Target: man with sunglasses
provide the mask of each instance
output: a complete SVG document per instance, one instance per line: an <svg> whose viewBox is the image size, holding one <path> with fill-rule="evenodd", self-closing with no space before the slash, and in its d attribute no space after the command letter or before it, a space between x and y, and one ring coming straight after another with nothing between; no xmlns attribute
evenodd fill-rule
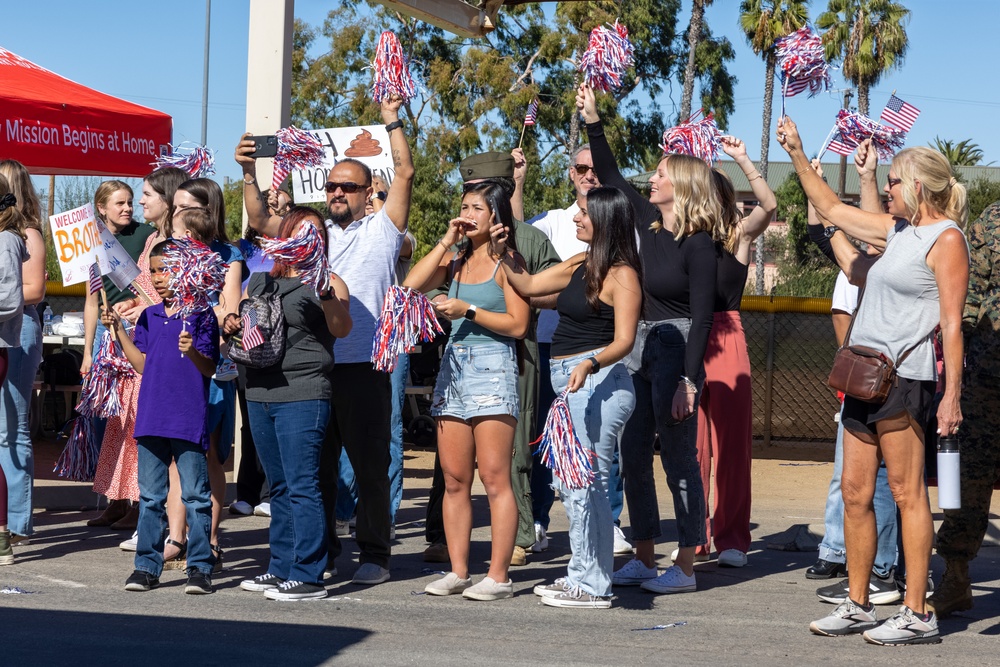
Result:
<svg viewBox="0 0 1000 667"><path fill-rule="evenodd" d="M345 448L354 469L358 496L356 535L361 561L352 581L358 585L375 585L389 579L390 537L390 489L389 485L391 398L390 375L376 370L371 362L371 346L377 318L389 286L393 284L395 266L406 236L414 172L410 150L399 118L400 98L382 99L381 112L389 136L395 174L381 210L366 216L366 207L373 194L371 170L362 162L347 158L331 168L326 185L329 269L342 277L350 288L353 328L348 336L335 342L335 366L332 375L332 412L320 465L320 481L326 513L330 568L342 549L336 533L337 468L341 450Z"/></svg>

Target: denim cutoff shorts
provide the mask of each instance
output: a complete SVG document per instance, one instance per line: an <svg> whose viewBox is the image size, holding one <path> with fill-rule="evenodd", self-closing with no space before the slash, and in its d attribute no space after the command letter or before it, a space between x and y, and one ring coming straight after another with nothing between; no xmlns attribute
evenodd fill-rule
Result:
<svg viewBox="0 0 1000 667"><path fill-rule="evenodd" d="M471 345L449 344L445 349L432 400L431 415L455 417L467 421L473 418L500 415L509 415L517 419L519 415L519 402L517 386L518 375L515 345L513 341L507 343L488 343Z"/></svg>

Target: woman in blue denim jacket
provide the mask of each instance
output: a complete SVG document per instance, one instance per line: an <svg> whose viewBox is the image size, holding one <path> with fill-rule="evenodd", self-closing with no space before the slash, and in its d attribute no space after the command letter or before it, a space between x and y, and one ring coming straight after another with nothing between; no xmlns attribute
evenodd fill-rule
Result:
<svg viewBox="0 0 1000 667"><path fill-rule="evenodd" d="M498 222L510 228L512 219L510 200L499 185L483 181L466 187L459 217L450 221L447 233L411 271L403 285L425 292L438 287L451 277L448 299L434 304L439 314L452 320L452 330L433 394L431 411L438 424L438 450L445 479L444 522L452 572L424 588L429 595L463 594L466 599L493 600L512 597L513 587L507 576L517 527L517 508L511 485L511 466L514 432L519 414L515 341L526 336L529 320L529 303L514 290L499 267L501 254L491 241L491 227ZM472 524L471 489L476 466L490 502L492 553L489 574L474 586L467 568ZM462 246L456 253L450 249L461 242Z"/></svg>
<svg viewBox="0 0 1000 667"><path fill-rule="evenodd" d="M509 281L526 297L558 294L557 309L561 318L552 339L550 368L553 390L565 393L575 432L582 445L592 453L594 476L590 484L578 489L556 480L567 515L572 556L565 575L552 584L535 586L534 592L549 606L568 608L610 608L615 537L608 491L611 463L618 439L635 405L634 386L622 359L632 350L643 304L642 271L634 231L634 208L618 188L597 187L578 200L579 211L575 217L578 239L589 244L589 250L535 275L528 275L508 254L501 263ZM498 226L493 230L496 238L502 240L506 232Z"/></svg>

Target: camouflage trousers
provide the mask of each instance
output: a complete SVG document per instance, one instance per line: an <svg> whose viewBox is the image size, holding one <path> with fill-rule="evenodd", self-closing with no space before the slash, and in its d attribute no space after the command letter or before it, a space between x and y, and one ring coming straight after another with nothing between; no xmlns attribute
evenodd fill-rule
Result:
<svg viewBox="0 0 1000 667"><path fill-rule="evenodd" d="M960 470L961 480L961 509L944 511L944 520L937 534L937 553L945 559L973 560L981 546L988 526L991 497L1000 472L1000 378L967 374L962 397L962 409L964 420L962 425Z"/></svg>

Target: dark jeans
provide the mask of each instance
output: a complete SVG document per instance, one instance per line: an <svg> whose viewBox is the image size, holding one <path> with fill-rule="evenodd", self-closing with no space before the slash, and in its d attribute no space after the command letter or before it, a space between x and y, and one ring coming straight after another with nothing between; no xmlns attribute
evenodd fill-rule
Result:
<svg viewBox="0 0 1000 667"><path fill-rule="evenodd" d="M241 452L241 458L236 481L236 499L254 506L269 499L270 495L266 475L255 445L247 404L245 389L237 388L237 395L242 424L240 432Z"/></svg>
<svg viewBox="0 0 1000 667"><path fill-rule="evenodd" d="M343 549L336 535L336 514L338 466L341 450L345 447L355 473L358 495L356 535L362 564L370 562L388 569L390 553L390 499L389 470L390 458L391 386L389 374L377 371L370 363L335 364L331 377L333 389L331 418L324 443L320 467L320 484L327 526L330 566Z"/></svg>

